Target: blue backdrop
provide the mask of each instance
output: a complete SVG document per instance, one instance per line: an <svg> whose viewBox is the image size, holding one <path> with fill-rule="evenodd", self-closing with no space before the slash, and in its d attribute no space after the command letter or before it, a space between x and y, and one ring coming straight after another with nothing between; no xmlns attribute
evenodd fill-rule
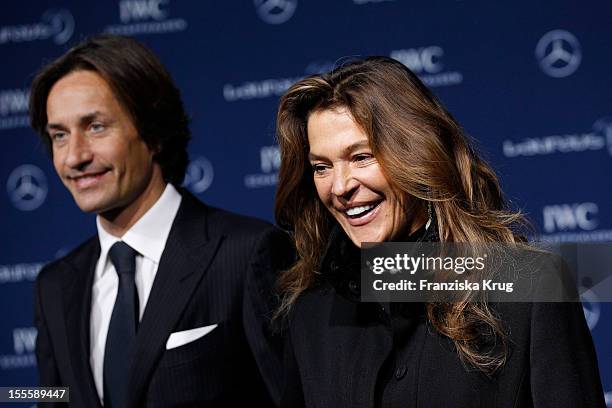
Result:
<svg viewBox="0 0 612 408"><path fill-rule="evenodd" d="M388 55L406 64L428 84L475 139L500 176L505 190L513 204L527 213L546 241L612 242L612 4L610 0L532 2L527 0L499 1L304 0L190 1L166 0L76 1L29 1L3 3L0 15L0 135L2 143L0 166L0 223L4 242L0 256L0 386L36 384L31 296L33 282L42 264L61 256L95 231L94 216L81 214L55 174L52 165L36 135L28 127L28 90L35 71L84 37L103 31L134 36L155 50L175 78L192 118L191 162L185 184L207 203L272 220L274 191L280 156L273 137L278 96L294 81L306 75L331 69L349 56ZM584 298L585 311L597 348L608 407L612 407L612 305Z"/></svg>

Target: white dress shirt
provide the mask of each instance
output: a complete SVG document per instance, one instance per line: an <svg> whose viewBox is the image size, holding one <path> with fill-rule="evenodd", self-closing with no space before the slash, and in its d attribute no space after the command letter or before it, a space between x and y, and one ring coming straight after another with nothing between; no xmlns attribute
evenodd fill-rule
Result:
<svg viewBox="0 0 612 408"><path fill-rule="evenodd" d="M113 244L119 241L123 241L137 252L136 259L135 283L139 300L139 319L141 319L157 272L158 267L171 227L180 205L182 197L171 184L167 184L163 193L153 206L121 237L116 237L105 231L100 222L99 215L96 221L101 251L96 267L92 290L92 298L90 319L90 363L95 383L100 400L103 404L103 365L106 339L112 313L118 289L118 277L114 267L108 256L108 252Z"/></svg>

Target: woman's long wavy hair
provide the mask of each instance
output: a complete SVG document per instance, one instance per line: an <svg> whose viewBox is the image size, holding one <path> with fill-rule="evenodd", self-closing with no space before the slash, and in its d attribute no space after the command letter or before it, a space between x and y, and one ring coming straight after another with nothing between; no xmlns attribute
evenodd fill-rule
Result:
<svg viewBox="0 0 612 408"><path fill-rule="evenodd" d="M477 155L471 142L451 115L411 71L395 60L384 57L371 57L344 65L327 74L311 76L296 83L281 98L277 119L277 134L281 155L279 182L276 194L275 213L278 224L293 231L299 259L278 281L284 297L279 313L286 313L302 291L314 285L318 267L328 245L328 235L335 221L318 197L308 157L307 121L311 112L345 107L368 137L372 152L377 159L390 185L405 196L420 203L423 210L430 202L435 214L437 234L442 242L503 243L522 242L519 233L526 223L521 213L508 210L497 178L491 167ZM491 376L503 366L507 357L506 336L503 326L485 302L466 301L451 303L427 303L427 318L437 331L452 340L462 361ZM502 347L482 348L482 338L492 339Z"/></svg>

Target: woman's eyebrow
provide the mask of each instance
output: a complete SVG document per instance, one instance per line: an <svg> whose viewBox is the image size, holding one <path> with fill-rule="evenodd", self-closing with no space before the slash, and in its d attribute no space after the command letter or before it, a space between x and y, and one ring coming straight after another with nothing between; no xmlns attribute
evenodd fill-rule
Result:
<svg viewBox="0 0 612 408"><path fill-rule="evenodd" d="M369 143L367 140L363 140L351 144L343 149L342 152L344 155L348 155L354 151L362 148L369 147ZM308 157L309 160L316 160L325 159L325 157L320 155L316 153L309 152Z"/></svg>

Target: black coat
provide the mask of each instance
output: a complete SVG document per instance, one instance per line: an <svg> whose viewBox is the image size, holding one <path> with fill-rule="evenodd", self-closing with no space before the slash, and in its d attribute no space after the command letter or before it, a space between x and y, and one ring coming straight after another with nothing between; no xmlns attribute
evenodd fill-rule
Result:
<svg viewBox="0 0 612 408"><path fill-rule="evenodd" d="M287 382L281 403L282 407L360 408L365 407L569 407L605 407L603 393L593 344L580 303L509 303L492 305L509 333L509 357L502 371L490 379L475 368L462 364L452 342L437 332L427 320L423 304L398 304L360 303L358 277L354 272L360 261L355 259L355 248L342 233L337 233L336 242L328 250L321 267L322 277L317 286L302 293L292 309L285 357Z"/></svg>
<svg viewBox="0 0 612 408"><path fill-rule="evenodd" d="M266 407L274 406L280 397L281 365L280 344L268 330L269 318L274 305L271 295L277 272L294 260L289 236L267 223L206 206L188 193L183 192L183 199L168 238L138 331L133 363L130 369L128 389L129 398L128 407L223 407L252 405ZM45 267L37 278L35 294L35 309L38 334L36 351L41 386L70 386L71 407L100 408L89 361L90 306L93 277L100 249L98 239L94 237L63 258ZM205 326L218 323L217 328L201 338L177 348L166 350L165 345L170 333Z"/></svg>

